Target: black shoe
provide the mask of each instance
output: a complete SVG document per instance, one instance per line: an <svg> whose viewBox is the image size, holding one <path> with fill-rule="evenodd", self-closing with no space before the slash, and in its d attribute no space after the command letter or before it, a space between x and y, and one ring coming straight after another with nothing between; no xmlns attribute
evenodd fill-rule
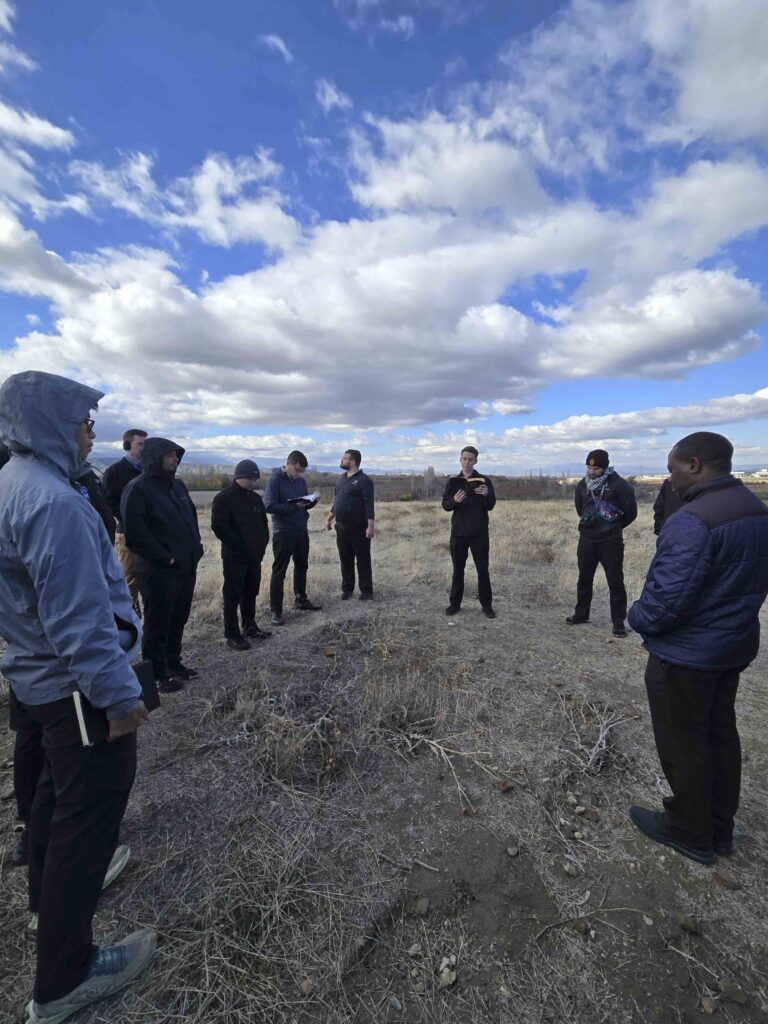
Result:
<svg viewBox="0 0 768 1024"><path fill-rule="evenodd" d="M7 859L12 866L20 867L28 865L28 832L26 826L20 825L15 828L16 834L16 842Z"/></svg>
<svg viewBox="0 0 768 1024"><path fill-rule="evenodd" d="M574 616L568 616L565 620L567 624L572 625L582 624L589 622L589 618L581 618Z"/></svg>
<svg viewBox="0 0 768 1024"><path fill-rule="evenodd" d="M713 847L716 854L722 856L729 856L735 853L736 846L733 839L727 840L721 840L715 839L713 843Z"/></svg>
<svg viewBox="0 0 768 1024"><path fill-rule="evenodd" d="M157 688L160 693L168 694L178 692L184 688L184 683L181 679L174 677L170 677L168 678L161 678L156 680Z"/></svg>
<svg viewBox="0 0 768 1024"><path fill-rule="evenodd" d="M283 626L285 622L282 615L282 612L272 611L270 621L273 626Z"/></svg>
<svg viewBox="0 0 768 1024"><path fill-rule="evenodd" d="M460 606L454 605L449 605L445 610L445 615L450 616L456 615L461 610Z"/></svg>
<svg viewBox="0 0 768 1024"><path fill-rule="evenodd" d="M496 619L496 614L492 607L484 607L482 610L486 618L492 619Z"/></svg>
<svg viewBox="0 0 768 1024"><path fill-rule="evenodd" d="M626 630L623 624L613 626L612 631L613 636L618 637L624 638L628 635Z"/></svg>
<svg viewBox="0 0 768 1024"><path fill-rule="evenodd" d="M361 592L359 595L359 600L364 601L373 601L373 592Z"/></svg>
<svg viewBox="0 0 768 1024"><path fill-rule="evenodd" d="M347 601L353 597L353 592L349 591L342 591L341 598L342 601Z"/></svg>
<svg viewBox="0 0 768 1024"><path fill-rule="evenodd" d="M630 816L635 825L647 836L652 840L663 845L671 847L684 856L701 864L711 864L715 859L715 853L713 848L696 848L677 839L670 832L665 813L634 805L630 807Z"/></svg>
<svg viewBox="0 0 768 1024"><path fill-rule="evenodd" d="M295 607L297 610L308 611L314 611L321 610L322 606L313 604L305 595L297 596L295 603Z"/></svg>
<svg viewBox="0 0 768 1024"><path fill-rule="evenodd" d="M189 668L181 663L174 666L169 666L171 672L174 677L184 681L196 678L199 674L197 670Z"/></svg>
<svg viewBox="0 0 768 1024"><path fill-rule="evenodd" d="M230 637L226 638L226 645L231 649L237 651L246 651L251 649L251 644L242 636L235 637Z"/></svg>
<svg viewBox="0 0 768 1024"><path fill-rule="evenodd" d="M242 630L243 636L250 640L254 640L258 642L266 639L272 635L271 631L262 630L255 622L250 624Z"/></svg>

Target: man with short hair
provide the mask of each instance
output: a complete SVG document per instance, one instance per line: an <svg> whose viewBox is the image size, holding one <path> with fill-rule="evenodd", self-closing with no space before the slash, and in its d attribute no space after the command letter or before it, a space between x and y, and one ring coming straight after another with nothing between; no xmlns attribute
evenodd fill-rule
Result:
<svg viewBox="0 0 768 1024"><path fill-rule="evenodd" d="M223 594L224 633L227 646L238 651L250 650L249 640L262 641L272 634L260 629L256 622L256 599L260 588L262 560L269 540L268 522L262 499L255 491L261 474L258 466L253 460L245 459L236 464L233 483L225 488L213 499L211 515L211 530L220 541L224 575ZM242 630L238 621L238 608L242 622Z"/></svg>
<svg viewBox="0 0 768 1024"><path fill-rule="evenodd" d="M121 519L120 505L123 492L129 483L142 473L141 455L148 432L138 428L130 428L123 433L124 456L105 470L102 483L109 507L116 521L115 538L115 545L137 613L140 613L139 588L133 572L133 554L125 543L125 534Z"/></svg>
<svg viewBox="0 0 768 1024"><path fill-rule="evenodd" d="M293 578L296 610L318 611L322 607L314 604L307 598L306 589L309 550L308 511L317 503L304 500L308 492L303 476L309 462L301 451L295 450L288 454L285 466L272 472L265 488L264 501L267 511L272 517L273 563L270 584L271 624L278 626L284 625L283 613L284 582L289 563L293 559L294 569Z"/></svg>
<svg viewBox="0 0 768 1024"><path fill-rule="evenodd" d="M481 474L475 469L479 453L474 446L468 445L463 448L460 454L461 473L447 481L442 500L443 510L452 512L450 543L453 571L449 602L444 614L452 616L460 612L464 589L464 573L468 555L471 550L478 577L478 595L483 613L489 619L497 617L492 605L492 591L489 572L489 521L488 514L495 506L496 498L492 480L487 474Z"/></svg>
<svg viewBox="0 0 768 1024"><path fill-rule="evenodd" d="M94 421L88 417L103 393L71 380L44 372L28 371L9 376L0 388L0 435L14 454L0 476L0 633L7 643L0 667L12 686L23 714L42 730L45 764L34 795L29 822L29 909L38 916L36 974L33 999L27 1007L28 1022L63 1021L83 1007L119 991L146 966L154 952L156 937L152 930L138 931L112 948L93 947L92 919L113 853L136 771L136 729L148 719L131 661L137 655L141 631L120 566L96 512L71 482L92 446Z"/></svg>
<svg viewBox="0 0 768 1024"><path fill-rule="evenodd" d="M142 473L131 481L124 490L121 502L121 519L125 533L125 543L134 556L134 574L141 593L144 609L144 633L143 654L152 664L159 692L172 693L183 688L184 682L197 676L197 671L184 665L181 659L184 628L189 618L196 580L197 566L203 554L196 509L184 484L175 474L185 450L174 442L164 438L146 438L142 452Z"/></svg>
<svg viewBox="0 0 768 1024"><path fill-rule="evenodd" d="M573 614L565 619L570 626L589 622L593 590L594 577L598 565L603 565L609 589L613 636L623 638L627 636L625 625L627 598L623 574L624 543L623 530L637 518L637 507L633 487L615 471L605 450L597 449L587 454L585 475L577 484L575 492L575 505L579 518L577 603Z"/></svg>
<svg viewBox="0 0 768 1024"><path fill-rule="evenodd" d="M355 585L355 561L357 565L360 600L373 600L373 592L371 557L371 542L375 532L374 487L373 482L361 469L361 453L354 449L348 449L341 458L340 467L344 471L335 488L335 500L326 520L326 529L331 530L335 518L337 545L341 565L342 583L342 600L348 600L353 596Z"/></svg>
<svg viewBox="0 0 768 1024"><path fill-rule="evenodd" d="M723 435L702 431L683 437L668 454L670 482L684 504L665 524L639 600L630 608L629 623L641 636L649 655L645 678L657 752L673 796L665 798L663 813L635 805L629 809L632 820L648 837L700 863L711 863L717 855L733 852L734 817L740 800L741 751L734 707L740 675L759 653L759 613L768 592L768 509L740 480L731 475L733 447Z"/></svg>

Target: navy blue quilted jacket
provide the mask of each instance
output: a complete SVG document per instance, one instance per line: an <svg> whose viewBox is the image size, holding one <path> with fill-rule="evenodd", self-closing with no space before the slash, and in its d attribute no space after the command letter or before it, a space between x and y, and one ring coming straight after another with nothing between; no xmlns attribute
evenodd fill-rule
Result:
<svg viewBox="0 0 768 1024"><path fill-rule="evenodd" d="M759 646L759 612L768 592L768 509L741 481L729 475L691 489L679 511L669 518L659 536L656 551L640 598L630 609L628 619L632 628L643 636L645 647L660 660L701 670L722 670L746 667L756 656Z"/></svg>

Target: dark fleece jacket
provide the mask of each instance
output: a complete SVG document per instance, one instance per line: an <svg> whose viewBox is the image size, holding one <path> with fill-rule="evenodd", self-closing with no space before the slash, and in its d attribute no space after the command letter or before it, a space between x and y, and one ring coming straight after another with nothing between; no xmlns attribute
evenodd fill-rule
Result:
<svg viewBox="0 0 768 1024"><path fill-rule="evenodd" d="M125 534L126 545L136 556L135 565L136 571L164 571L170 568L182 573L194 573L203 552L195 507L184 484L175 475L162 469L162 456L175 451L181 461L185 450L173 442L163 438L148 438L145 443L141 459L144 472L128 484L123 493L120 512Z"/></svg>

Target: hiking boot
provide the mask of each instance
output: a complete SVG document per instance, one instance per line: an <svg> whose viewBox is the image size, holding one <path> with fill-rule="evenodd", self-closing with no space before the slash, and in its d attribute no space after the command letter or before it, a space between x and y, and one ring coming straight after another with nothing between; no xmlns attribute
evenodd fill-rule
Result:
<svg viewBox="0 0 768 1024"><path fill-rule="evenodd" d="M184 688L184 682L180 679L173 677L169 677L167 678L161 678L156 680L158 692L165 694L176 693Z"/></svg>
<svg viewBox="0 0 768 1024"><path fill-rule="evenodd" d="M125 845L121 845L116 848L107 870L102 886L102 890L106 888L113 883L122 872L126 866L130 857L130 848Z"/></svg>
<svg viewBox="0 0 768 1024"><path fill-rule="evenodd" d="M243 636L250 640L254 640L258 642L265 640L272 635L271 631L262 630L255 622L249 624L243 628Z"/></svg>
<svg viewBox="0 0 768 1024"><path fill-rule="evenodd" d="M614 625L612 629L612 636L623 638L628 636L627 631L623 624L619 625Z"/></svg>
<svg viewBox="0 0 768 1024"><path fill-rule="evenodd" d="M313 604L305 595L299 595L296 597L294 606L297 610L308 611L314 611L321 610L322 606Z"/></svg>
<svg viewBox="0 0 768 1024"><path fill-rule="evenodd" d="M28 862L28 832L26 826L22 824L15 827L16 839L15 845L8 855L8 860L11 865L17 867L26 866Z"/></svg>
<svg viewBox="0 0 768 1024"><path fill-rule="evenodd" d="M359 600L364 601L373 601L373 592L361 592L359 595Z"/></svg>
<svg viewBox="0 0 768 1024"><path fill-rule="evenodd" d="M665 813L634 805L630 807L630 816L634 824L649 838L653 841L672 848L684 856L701 864L707 865L712 863L716 856L713 847L695 847L676 838L672 834L668 825Z"/></svg>
<svg viewBox="0 0 768 1024"><path fill-rule="evenodd" d="M450 604L445 610L445 616L453 616L460 612L461 609L460 606Z"/></svg>
<svg viewBox="0 0 768 1024"><path fill-rule="evenodd" d="M273 626L283 626L285 623L281 612L272 611L270 621Z"/></svg>
<svg viewBox="0 0 768 1024"><path fill-rule="evenodd" d="M116 945L98 949L91 963L86 979L66 996L41 1004L32 999L27 1006L27 1024L59 1024L83 1008L112 995L124 988L147 966L154 953L156 945L156 933L150 929L143 929L132 934Z"/></svg>
<svg viewBox="0 0 768 1024"><path fill-rule="evenodd" d="M199 674L197 670L187 667L181 662L177 665L173 666L169 666L171 672L174 677L186 681L196 678Z"/></svg>
<svg viewBox="0 0 768 1024"><path fill-rule="evenodd" d="M226 638L226 645L231 649L237 651L246 651L251 649L251 644L242 636L235 637L230 637Z"/></svg>
<svg viewBox="0 0 768 1024"><path fill-rule="evenodd" d="M584 624L589 622L589 618L581 618L574 616L568 616L565 620L567 624L572 625Z"/></svg>
<svg viewBox="0 0 768 1024"><path fill-rule="evenodd" d="M496 619L496 614L492 607L484 607L482 610L486 618L492 619Z"/></svg>

